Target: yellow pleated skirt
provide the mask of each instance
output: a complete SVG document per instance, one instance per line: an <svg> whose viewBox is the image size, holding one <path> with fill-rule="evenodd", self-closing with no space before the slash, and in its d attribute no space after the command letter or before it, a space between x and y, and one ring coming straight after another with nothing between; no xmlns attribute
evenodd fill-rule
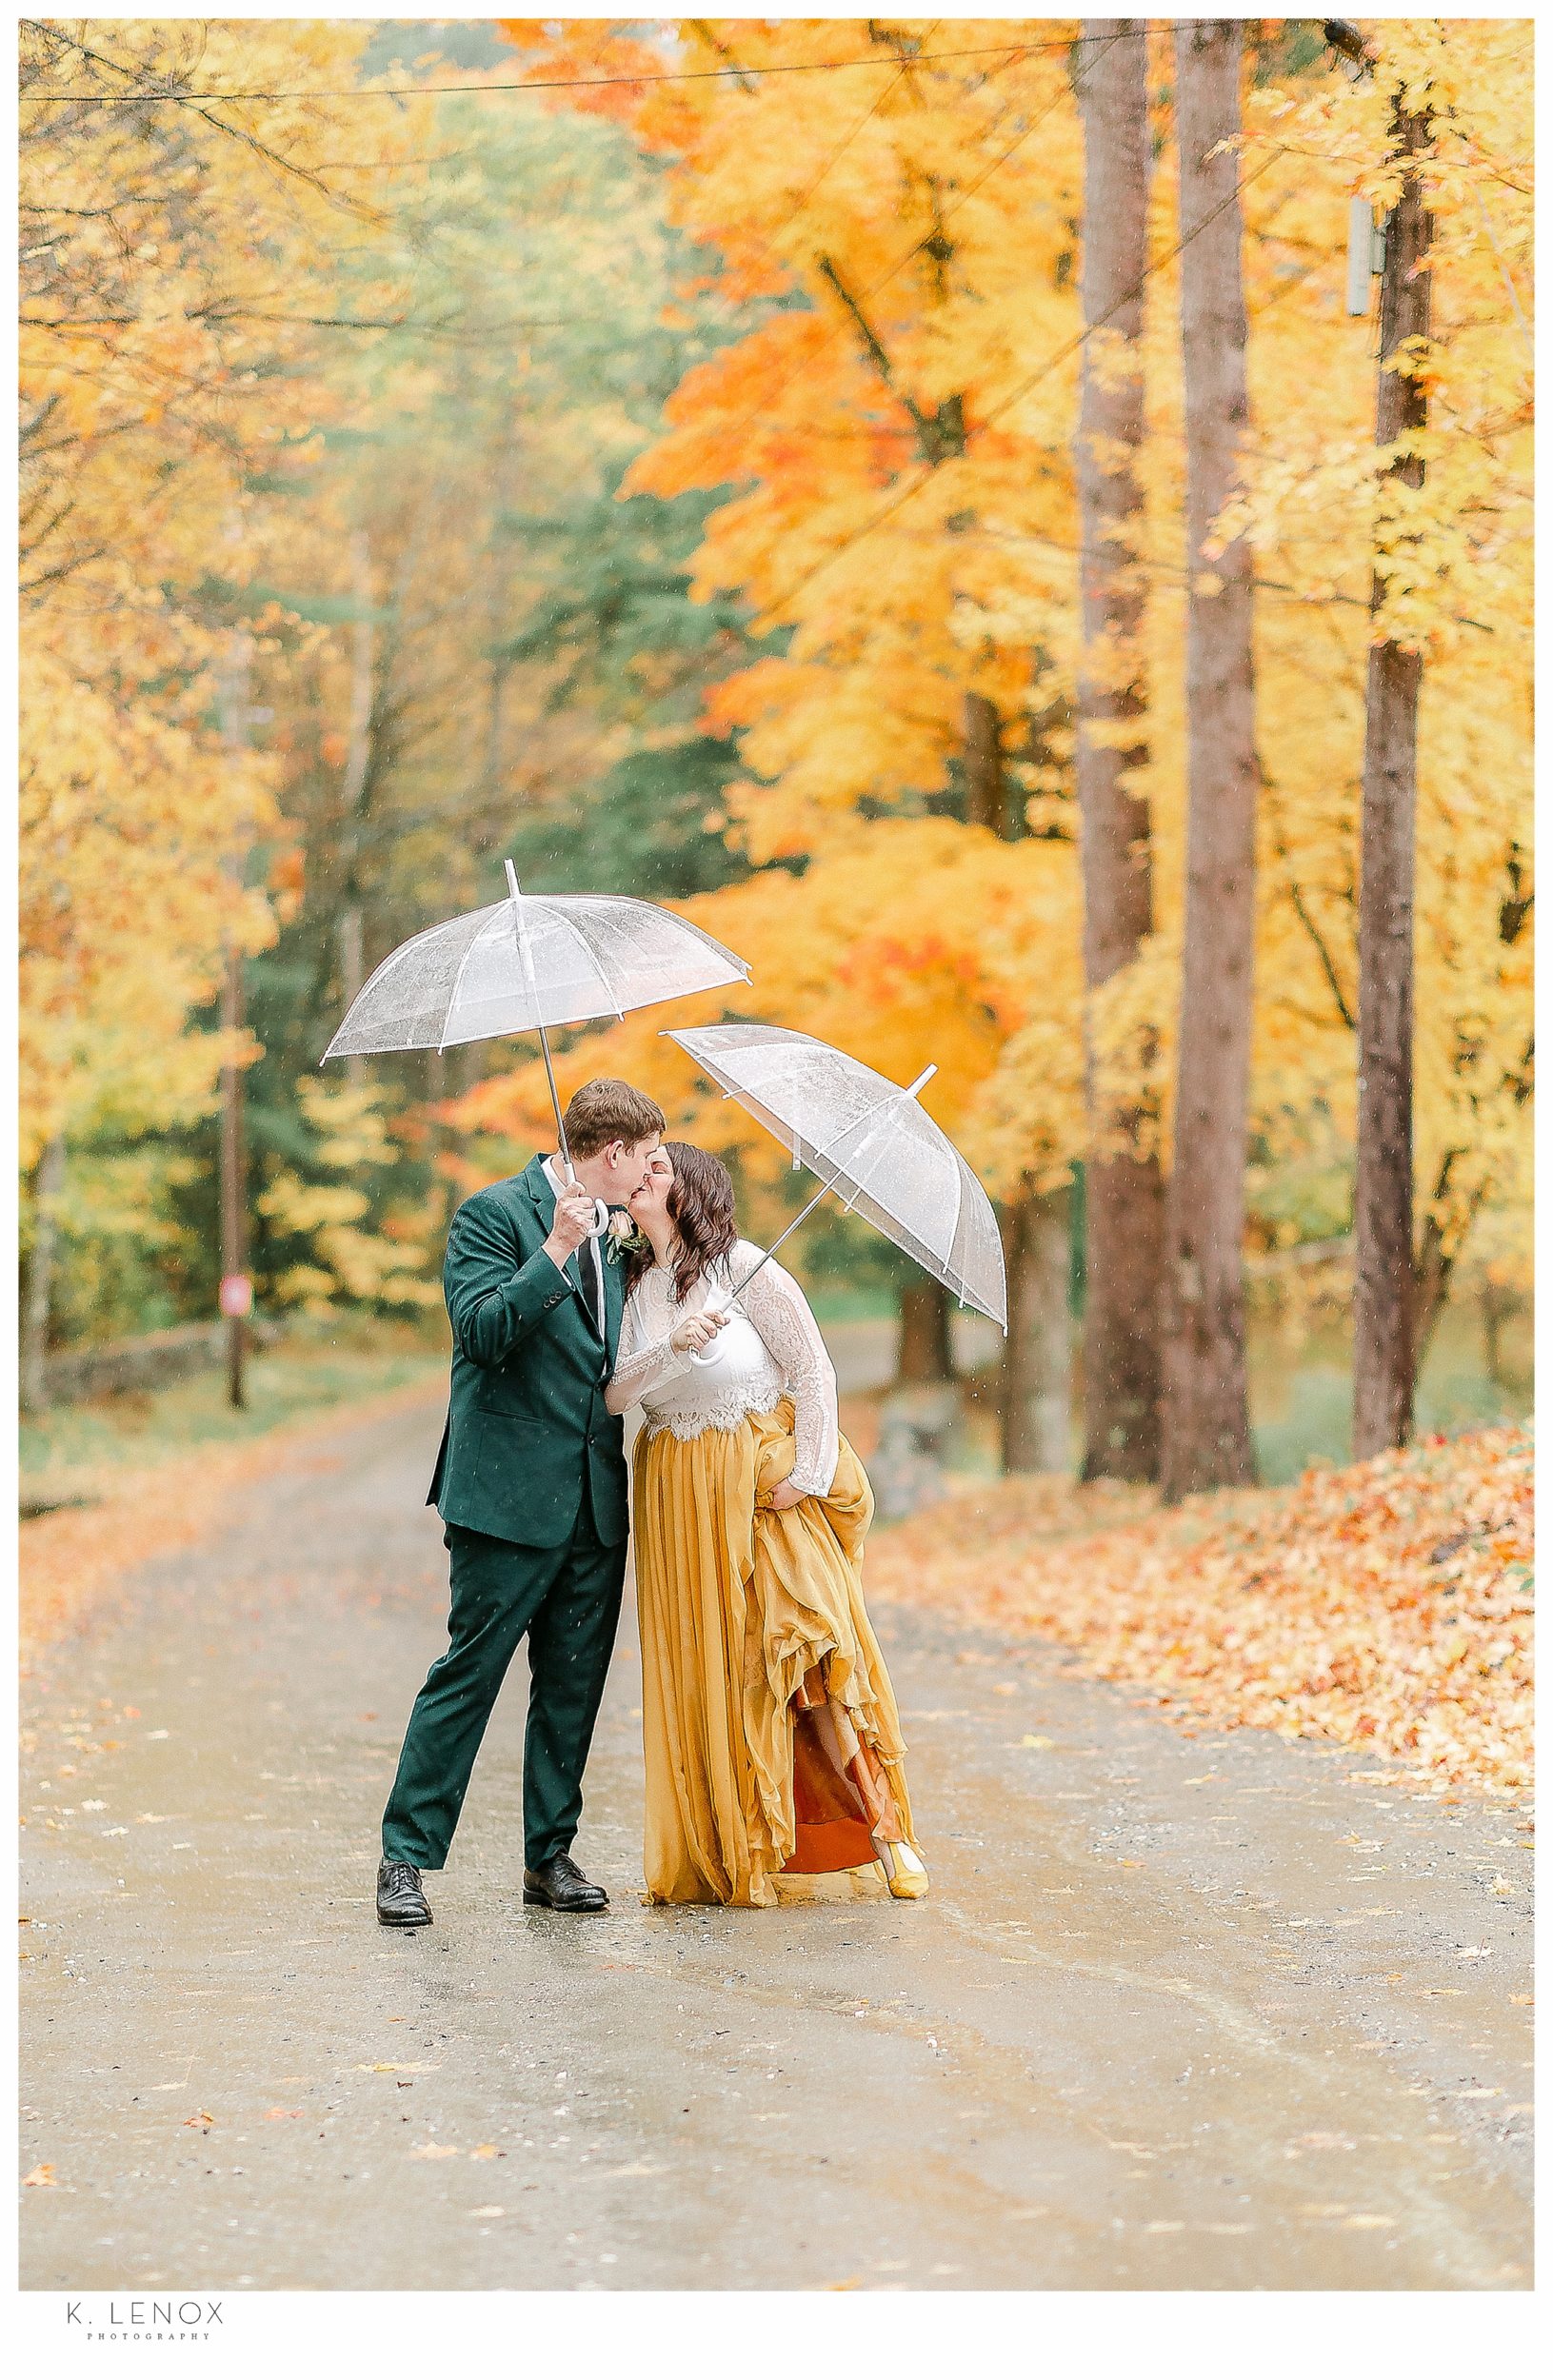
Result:
<svg viewBox="0 0 1553 2380"><path fill-rule="evenodd" d="M633 1457L633 1541L641 1643L646 1798L645 1868L649 1900L764 1907L810 1898L887 1896L883 1870L867 1864L867 1819L844 1818L805 1788L806 1737L801 1735L795 1807L795 1735L818 1699L827 1737L860 1751L851 1765L871 1815L914 1848L899 1717L887 1672L863 1601L861 1556L874 1503L865 1471L844 1438L831 1493L773 1512L768 1497L795 1461L792 1403L786 1399L771 1413L681 1442L669 1431L639 1435ZM806 1846L826 1841L826 1830L800 1824L834 1817L833 1840L863 1852L841 1866Z"/></svg>

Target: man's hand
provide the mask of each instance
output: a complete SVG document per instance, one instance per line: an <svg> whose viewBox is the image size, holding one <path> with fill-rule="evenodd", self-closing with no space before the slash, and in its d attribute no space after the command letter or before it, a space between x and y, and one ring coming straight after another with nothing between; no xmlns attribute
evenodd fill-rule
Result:
<svg viewBox="0 0 1553 2380"><path fill-rule="evenodd" d="M686 1317L672 1327L669 1338L670 1348L679 1353L700 1353L712 1341L727 1320L727 1314L721 1312L699 1312Z"/></svg>
<svg viewBox="0 0 1553 2380"><path fill-rule="evenodd" d="M595 1201L591 1196L574 1183L565 1188L558 1196L550 1233L544 1243L544 1250L562 1270L570 1257L590 1235L595 1219Z"/></svg>
<svg viewBox="0 0 1553 2380"><path fill-rule="evenodd" d="M770 1509L780 1511L790 1509L805 1499L802 1492L793 1487L790 1479L785 1479L772 1490L769 1500Z"/></svg>

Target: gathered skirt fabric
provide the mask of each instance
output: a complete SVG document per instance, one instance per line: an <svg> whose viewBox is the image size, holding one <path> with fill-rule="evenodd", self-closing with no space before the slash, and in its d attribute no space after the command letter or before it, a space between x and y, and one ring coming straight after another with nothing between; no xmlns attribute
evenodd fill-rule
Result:
<svg viewBox="0 0 1553 2380"><path fill-rule="evenodd" d="M865 1471L844 1438L830 1493L775 1512L768 1498L795 1461L792 1402L785 1398L771 1413L682 1441L667 1430L639 1435L633 1456L633 1541L641 1640L646 1800L645 1864L649 1900L762 1906L816 1895L830 1868L839 1886L866 1874L884 1890L883 1872L851 1865L869 1860L868 1825L883 1817L880 1834L913 1842L899 1719L889 1678L862 1597L862 1552L874 1503ZM827 1827L838 1849L826 1855Z"/></svg>

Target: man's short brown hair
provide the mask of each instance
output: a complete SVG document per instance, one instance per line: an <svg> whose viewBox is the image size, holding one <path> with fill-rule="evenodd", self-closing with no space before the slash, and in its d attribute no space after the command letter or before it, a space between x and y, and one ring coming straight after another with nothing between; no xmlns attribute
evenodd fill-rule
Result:
<svg viewBox="0 0 1553 2380"><path fill-rule="evenodd" d="M665 1116L656 1102L622 1080L601 1077L583 1085L571 1100L564 1116L566 1138L573 1158L587 1160L596 1155L617 1139L630 1147L665 1130Z"/></svg>

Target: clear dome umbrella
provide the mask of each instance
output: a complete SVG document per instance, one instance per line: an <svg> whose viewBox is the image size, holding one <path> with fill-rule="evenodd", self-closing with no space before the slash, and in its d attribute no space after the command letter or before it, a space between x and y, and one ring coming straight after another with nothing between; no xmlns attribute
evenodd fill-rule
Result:
<svg viewBox="0 0 1553 2380"><path fill-rule="evenodd" d="M667 1032L703 1070L821 1179L821 1188L762 1258L763 1263L832 1190L952 1293L1006 1331L1006 1286L1001 1238L988 1195L947 1137L920 1107L917 1097L937 1069L931 1065L904 1088L818 1038L765 1024L730 1024ZM727 1294L731 1303L761 1267L756 1264Z"/></svg>
<svg viewBox="0 0 1553 2380"><path fill-rule="evenodd" d="M572 1172L548 1042L548 1029L594 1020L749 979L747 964L691 922L650 902L617 895L523 895L511 861L507 861L508 899L426 929L401 944L381 962L353 1001L320 1062L331 1058L449 1047L509 1034L537 1032L545 1061L562 1158L568 1180Z"/></svg>

